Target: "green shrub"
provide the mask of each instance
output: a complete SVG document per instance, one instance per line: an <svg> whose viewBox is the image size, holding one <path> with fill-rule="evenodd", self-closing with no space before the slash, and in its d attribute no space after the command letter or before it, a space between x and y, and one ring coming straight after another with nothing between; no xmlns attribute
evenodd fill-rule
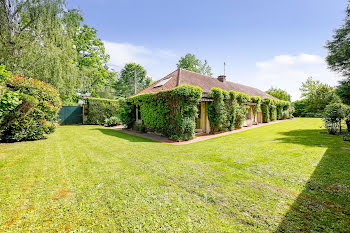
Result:
<svg viewBox="0 0 350 233"><path fill-rule="evenodd" d="M270 112L271 98L267 97L263 98L261 106L263 119L263 122L266 123L270 122Z"/></svg>
<svg viewBox="0 0 350 233"><path fill-rule="evenodd" d="M150 93L138 95L130 98L129 100L132 104L140 106L141 118L147 130L154 131L163 135L177 140L181 139L188 140L194 137L195 129L195 121L198 111L197 106L202 95L202 90L198 87L194 86L182 85L168 91L163 91L153 94ZM124 115L128 115L127 119L131 119L129 114ZM129 110L124 111L129 113Z"/></svg>
<svg viewBox="0 0 350 233"><path fill-rule="evenodd" d="M112 116L112 117L105 119L104 126L109 127L119 125L121 124L121 122L120 118L116 116Z"/></svg>
<svg viewBox="0 0 350 233"><path fill-rule="evenodd" d="M328 105L327 105L325 109L324 115L322 119L324 123L324 125L327 130L329 134L337 134L338 130L340 129L342 120L344 117L344 110L342 104L338 103L333 103Z"/></svg>
<svg viewBox="0 0 350 233"><path fill-rule="evenodd" d="M2 95L0 101L0 124L3 122L7 115L8 116L14 109L15 111L16 107L22 103L20 94L21 93L12 91L8 91Z"/></svg>
<svg viewBox="0 0 350 233"><path fill-rule="evenodd" d="M61 101L57 92L50 84L31 78L26 78L19 76L15 76L6 83L8 90L20 93L21 95L21 104L17 106L15 111L11 115L11 119L7 119L7 123L2 129L1 140L6 141L36 140L43 138L47 134L52 133L56 127L55 125L55 121L58 117L58 113L61 106Z"/></svg>
<svg viewBox="0 0 350 233"><path fill-rule="evenodd" d="M92 97L87 99L86 103L87 109L87 124L92 124L103 125L107 119L109 119L112 117L119 117L120 111L120 107L119 100L115 100L98 98L92 98Z"/></svg>

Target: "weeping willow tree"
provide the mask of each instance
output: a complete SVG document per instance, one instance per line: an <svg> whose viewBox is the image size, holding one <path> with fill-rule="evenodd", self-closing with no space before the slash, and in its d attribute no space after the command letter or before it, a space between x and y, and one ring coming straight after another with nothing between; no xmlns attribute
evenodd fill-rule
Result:
<svg viewBox="0 0 350 233"><path fill-rule="evenodd" d="M96 30L85 25L81 27L80 25L84 18L77 9L68 9L65 0L0 0L0 65L6 65L6 68L16 74L35 78L50 83L58 90L63 101L67 103L72 101L76 94L77 90L83 90L92 92L103 89L105 85L109 85L115 74L108 69L107 64L109 57L105 52L103 42L96 35Z"/></svg>

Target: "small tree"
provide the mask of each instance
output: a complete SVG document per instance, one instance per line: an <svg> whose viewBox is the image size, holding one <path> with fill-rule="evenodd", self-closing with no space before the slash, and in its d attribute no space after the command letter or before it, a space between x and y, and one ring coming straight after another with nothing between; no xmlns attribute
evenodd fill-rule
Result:
<svg viewBox="0 0 350 233"><path fill-rule="evenodd" d="M344 110L342 105L338 103L334 103L327 105L325 109L324 115L322 119L324 123L325 128L327 129L329 134L333 134L333 135L337 134L338 130L341 132L341 124L342 120L344 117Z"/></svg>
<svg viewBox="0 0 350 233"><path fill-rule="evenodd" d="M207 60L201 61L193 54L188 53L183 57L181 57L177 64L177 67L205 75L210 76L212 76L211 68L208 64Z"/></svg>

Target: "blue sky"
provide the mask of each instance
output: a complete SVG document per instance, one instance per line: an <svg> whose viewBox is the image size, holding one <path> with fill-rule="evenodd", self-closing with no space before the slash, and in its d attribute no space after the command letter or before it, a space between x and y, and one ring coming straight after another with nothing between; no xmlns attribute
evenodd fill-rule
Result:
<svg viewBox="0 0 350 233"><path fill-rule="evenodd" d="M211 66L214 77L223 73L223 63L226 62L226 74L228 80L256 87L265 91L272 85L286 90L292 94L294 100L300 97L299 88L301 84L309 76L334 86L341 77L327 69L324 59L327 53L324 47L326 40L331 39L334 30L342 24L345 14L347 0L234 0L228 1L220 0L212 1L186 0L161 1L151 0L68 0L69 7L79 7L82 11L87 25L95 27L98 31L98 36L105 42L106 50L111 56L110 64L119 71L126 62L137 62L144 66L152 78L156 80L175 70L177 61L187 53L193 53L200 59L206 59Z"/></svg>

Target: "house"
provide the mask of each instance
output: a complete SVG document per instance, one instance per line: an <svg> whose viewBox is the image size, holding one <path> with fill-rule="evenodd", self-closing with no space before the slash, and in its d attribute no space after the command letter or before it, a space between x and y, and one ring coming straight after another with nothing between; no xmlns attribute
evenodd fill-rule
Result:
<svg viewBox="0 0 350 233"><path fill-rule="evenodd" d="M196 132L201 132L210 133L210 126L208 118L208 103L213 100L209 99L209 94L212 88L216 87L227 91L234 91L244 93L250 96L258 96L262 99L266 97L274 99L276 98L256 88L236 83L231 82L226 80L226 76L222 75L217 78L211 77L197 73L179 68L161 79L157 81L137 94L156 93L160 91L170 90L180 85L186 84L188 85L197 86L201 88L203 92L201 100L198 106L199 113L196 122ZM253 109L254 103L246 103L249 107L244 126L250 126L262 122L262 113L260 112L256 113L256 115L253 114Z"/></svg>

